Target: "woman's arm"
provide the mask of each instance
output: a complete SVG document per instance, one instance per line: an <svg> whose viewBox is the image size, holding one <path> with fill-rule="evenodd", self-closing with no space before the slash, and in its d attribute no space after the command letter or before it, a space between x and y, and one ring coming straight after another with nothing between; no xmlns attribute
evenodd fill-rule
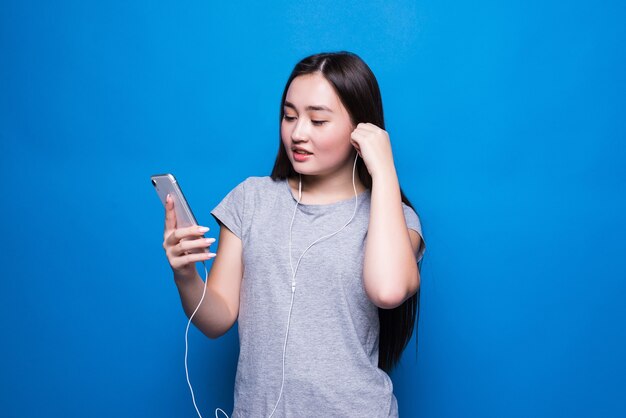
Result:
<svg viewBox="0 0 626 418"><path fill-rule="evenodd" d="M366 244L363 275L366 293L372 302L380 308L390 309L399 306L416 292L420 284L420 276L416 260L416 255L421 244L421 238L416 232L407 228L403 210L400 189L395 167L393 165L387 169L380 171L372 175L371 204L369 226Z"/></svg>
<svg viewBox="0 0 626 418"><path fill-rule="evenodd" d="M408 231L402 205L400 189L392 153L391 145L388 133L383 129L371 123L359 123L351 135L351 141L361 156L372 178L370 218L366 245L363 276L366 293L372 302L381 308L391 309L400 305L417 291L420 281L416 258L421 239L416 233Z"/></svg>
<svg viewBox="0 0 626 418"><path fill-rule="evenodd" d="M196 250L209 249L214 239L206 239L202 236L210 228L195 226L178 229L173 201L168 195L165 207L165 225L163 247L173 272L183 308L189 318L202 299L201 304L193 318L193 324L209 338L217 338L229 330L237 319L239 308L239 291L243 275L242 246L241 240L227 228L220 223L219 251L215 254ZM207 260L215 256L206 285L206 292L203 300L202 296L205 284L198 274L194 262Z"/></svg>
<svg viewBox="0 0 626 418"><path fill-rule="evenodd" d="M221 225L220 232L219 247L216 252L216 256L210 269L205 297L193 320L194 325L209 338L217 338L227 332L235 322L238 316L239 308L239 293L243 275L242 246L241 240L226 227ZM202 298L204 282L196 272L195 277L178 277L175 273L174 278L179 292L184 311L189 318Z"/></svg>

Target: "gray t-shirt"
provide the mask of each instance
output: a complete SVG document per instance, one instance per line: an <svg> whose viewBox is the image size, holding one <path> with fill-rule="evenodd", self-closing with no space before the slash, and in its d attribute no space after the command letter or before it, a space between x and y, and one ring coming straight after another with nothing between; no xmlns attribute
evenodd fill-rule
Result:
<svg viewBox="0 0 626 418"><path fill-rule="evenodd" d="M367 298L362 281L363 262L369 219L371 191L367 190L358 195L358 207L353 219L342 231L313 245L302 258L296 272L296 286L285 358L285 380L282 396L273 417L398 417L398 409L391 380L385 372L378 368L379 332L378 308ZM275 181L267 177L248 177L228 193L211 214L242 240L244 272L241 290L238 323L240 350L236 375L232 418L245 417L267 417L273 409L279 396L282 379L283 348L292 293L291 286L292 271L289 260L289 240L290 226L297 200L293 195L286 180ZM314 241L338 230L348 222L354 211L355 201L353 197L336 203L319 205L299 204L293 223L292 236L292 265L295 270L301 254ZM407 226L421 234L421 226L417 214L403 203ZM426 245L422 243L418 261L422 258Z"/></svg>

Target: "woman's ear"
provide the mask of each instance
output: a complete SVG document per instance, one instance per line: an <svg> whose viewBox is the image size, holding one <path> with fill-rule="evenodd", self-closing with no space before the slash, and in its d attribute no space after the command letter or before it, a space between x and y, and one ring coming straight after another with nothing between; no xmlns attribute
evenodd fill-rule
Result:
<svg viewBox="0 0 626 418"><path fill-rule="evenodd" d="M362 156L360 152L360 150L357 143L353 140L351 138L351 141L350 141L353 147L357 152L358 156L362 158Z"/></svg>

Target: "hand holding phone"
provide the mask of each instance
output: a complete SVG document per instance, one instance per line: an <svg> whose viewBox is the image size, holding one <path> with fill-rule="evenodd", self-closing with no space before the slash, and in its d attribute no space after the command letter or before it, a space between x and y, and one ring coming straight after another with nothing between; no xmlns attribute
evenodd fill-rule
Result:
<svg viewBox="0 0 626 418"><path fill-rule="evenodd" d="M217 255L208 251L210 246L216 240L212 238L207 239L203 236L210 228L199 226L175 177L170 173L151 176L152 183L165 208L165 225L163 246L173 271L184 275L195 274L194 262L205 261Z"/></svg>

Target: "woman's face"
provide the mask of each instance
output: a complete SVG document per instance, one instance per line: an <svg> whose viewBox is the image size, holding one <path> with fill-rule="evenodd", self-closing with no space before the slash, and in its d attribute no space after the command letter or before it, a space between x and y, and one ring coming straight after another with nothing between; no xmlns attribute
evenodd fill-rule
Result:
<svg viewBox="0 0 626 418"><path fill-rule="evenodd" d="M355 128L352 124L348 113L328 81L319 72L300 76L293 79L288 89L284 105L284 116L281 122L281 138L288 156L296 172L311 175L325 175L335 172L347 164L351 164L351 158L355 149L350 142L350 135ZM295 147L308 151L309 155L296 154L294 150Z"/></svg>

